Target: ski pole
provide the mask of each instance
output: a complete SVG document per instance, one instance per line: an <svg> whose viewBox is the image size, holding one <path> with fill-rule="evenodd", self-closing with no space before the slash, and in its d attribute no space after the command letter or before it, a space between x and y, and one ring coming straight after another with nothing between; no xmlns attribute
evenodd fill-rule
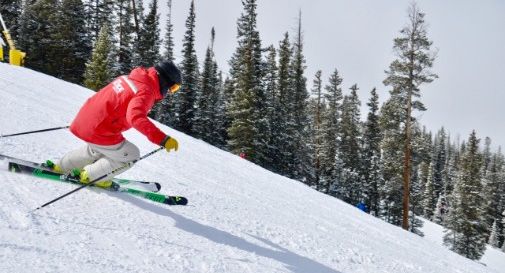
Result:
<svg viewBox="0 0 505 273"><path fill-rule="evenodd" d="M64 126L62 127L57 127L45 129L32 131L23 132L19 133L4 135L0 135L0 138L15 136L28 134L35 133L50 131L56 130L65 129L69 128L71 126Z"/></svg>
<svg viewBox="0 0 505 273"><path fill-rule="evenodd" d="M131 166L141 160L146 158L163 149L164 149L164 147L160 147L145 155L141 157L140 158L127 163L124 165L104 175L93 180L89 183L81 186L58 197L42 205L31 211L32 212L33 212L49 205L69 195L89 186L90 186L103 179L110 175L114 174L123 169Z"/></svg>

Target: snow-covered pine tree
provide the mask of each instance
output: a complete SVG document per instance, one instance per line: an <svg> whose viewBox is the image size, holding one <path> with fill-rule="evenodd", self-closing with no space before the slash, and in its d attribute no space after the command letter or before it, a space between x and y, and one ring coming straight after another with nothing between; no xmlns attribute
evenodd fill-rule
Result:
<svg viewBox="0 0 505 273"><path fill-rule="evenodd" d="M214 133L215 129L215 124L217 116L217 109L219 97L219 81L216 61L215 61L213 48L215 36L214 28L211 29L211 42L207 49L205 59L203 65L203 70L201 75L199 92L195 102L196 106L194 114L194 136L212 144L216 141Z"/></svg>
<svg viewBox="0 0 505 273"><path fill-rule="evenodd" d="M425 110L424 105L418 100L413 100L420 97L420 85L431 82L436 78L436 74L431 73L430 69L433 65L434 55L430 50L432 42L428 40L424 18L425 14L421 12L415 3L410 6L409 15L409 22L400 32L401 36L394 39L394 49L398 58L393 61L386 72L387 77L384 81L384 85L393 87L391 93L396 93L402 101L400 109L405 112L402 121L404 132L403 150L404 156L402 174L403 187L402 212L402 228L408 229L409 192L410 186L411 162L412 128L412 110L417 110L421 111Z"/></svg>
<svg viewBox="0 0 505 273"><path fill-rule="evenodd" d="M429 166L429 170L427 180L425 186L424 184L423 201L423 215L426 219L431 220L433 219L433 216L435 209L437 201L437 197L435 193L435 190L433 176L434 165L433 161L431 161Z"/></svg>
<svg viewBox="0 0 505 273"><path fill-rule="evenodd" d="M84 85L88 88L97 91L109 83L112 79L111 67L113 62L111 56L111 44L109 36L109 25L104 25L101 30L97 41L96 42L90 59L86 65L86 69L84 75Z"/></svg>
<svg viewBox="0 0 505 273"><path fill-rule="evenodd" d="M223 80L222 72L220 71L218 75L218 81L217 86L218 94L218 98L215 111L216 115L214 124L213 141L214 145L221 149L226 150L227 138L228 140L227 134L227 130L228 118L226 114L227 112L226 108L228 99L225 90L225 86ZM215 70L218 70L217 64L215 61Z"/></svg>
<svg viewBox="0 0 505 273"><path fill-rule="evenodd" d="M318 70L314 76L312 92L312 97L310 100L310 104L311 128L310 133L311 137L309 142L311 146L309 149L312 153L313 168L314 178L312 181L308 181L308 185L317 189L321 188L321 181L322 169L321 160L324 143L324 137L322 127L322 116L326 109L325 104L322 81L322 71Z"/></svg>
<svg viewBox="0 0 505 273"><path fill-rule="evenodd" d="M326 193L330 194L330 186L336 181L335 160L337 155L338 141L339 125L341 113L341 106L343 97L341 87L342 80L337 69L335 69L333 73L330 75L328 83L325 87L325 100L327 105L327 109L323 114L322 124L323 140L323 144L321 156L321 181L319 190Z"/></svg>
<svg viewBox="0 0 505 273"><path fill-rule="evenodd" d="M172 0L168 0L167 2L168 8L167 20L165 30L166 28L164 43L164 51L163 58L167 60L174 61L175 59L173 51L174 51L174 40L172 36L173 34L172 13Z"/></svg>
<svg viewBox="0 0 505 273"><path fill-rule="evenodd" d="M402 201L402 174L403 154L402 152L405 139L402 127L402 123L404 120L405 112L403 108L404 104L398 93L391 92L391 97L382 105L379 118L381 130L383 133L383 137L381 141L381 148L382 152L381 163L384 182L380 187L381 205L379 216L387 222L397 225L401 224L402 209L400 205Z"/></svg>
<svg viewBox="0 0 505 273"><path fill-rule="evenodd" d="M160 31L159 27L160 23L158 9L158 0L153 0L149 5L149 10L142 23L136 45L135 50L136 52L135 57L136 55L135 65L138 66L150 67L156 64L160 61L160 48L161 44Z"/></svg>
<svg viewBox="0 0 505 273"><path fill-rule="evenodd" d="M278 79L277 54L276 48L272 45L267 48L267 54L264 71L265 71L263 80L265 88L267 116L269 127L268 146L268 156L266 164L266 168L275 172L280 172L277 168L280 161L281 160L280 151L277 140L279 139L278 135L282 126L280 112L279 91L277 87Z"/></svg>
<svg viewBox="0 0 505 273"><path fill-rule="evenodd" d="M177 92L174 99L177 103L176 108L178 112L178 116L174 124L177 129L191 135L194 133L193 128L195 104L198 92L199 78L199 70L198 61L195 48L195 21L196 17L195 12L195 5L193 0L191 2L189 14L186 20L186 31L184 36L182 54L182 61L179 67L184 78L184 83L181 87L181 90Z"/></svg>
<svg viewBox="0 0 505 273"><path fill-rule="evenodd" d="M421 207L417 208L418 209L414 212L418 215L424 215L424 208L423 208L425 185L426 185L428 181L429 169L430 163L428 162L421 162L417 170L418 174L417 173L418 184L419 182L422 186L423 184L421 191L422 189L423 193L421 203Z"/></svg>
<svg viewBox="0 0 505 273"><path fill-rule="evenodd" d="M152 111L152 117L162 123L171 126L175 123L177 109L176 111L176 100L177 96L170 94L168 94L163 100L155 105ZM172 0L167 1L168 8L165 37L163 44L164 49L163 58L165 60L175 61L174 52L173 54L174 46L173 32L172 17Z"/></svg>
<svg viewBox="0 0 505 273"><path fill-rule="evenodd" d="M360 117L360 109L361 103L357 94L358 87L355 83L350 89L351 91L350 95L346 95L343 100L339 135L340 142L338 146L343 164L341 171L337 176L342 178L340 185L338 186L342 188L343 196L340 196L341 199L353 205L354 205L362 201L362 174L361 149L360 145L362 137Z"/></svg>
<svg viewBox="0 0 505 273"><path fill-rule="evenodd" d="M22 6L24 1L20 0L0 0L0 14L2 14L3 19L7 25L7 26L12 37L16 42L19 34L18 30L20 27L21 22L20 22L23 9Z"/></svg>
<svg viewBox="0 0 505 273"><path fill-rule="evenodd" d="M498 232L497 221L495 220L492 225L489 238L487 243L492 246L498 248L499 246L499 236Z"/></svg>
<svg viewBox="0 0 505 273"><path fill-rule="evenodd" d="M409 217L409 231L420 236L424 236L424 233L422 231L423 221L419 219L415 212L421 210L422 204L423 186L419 177L418 177L420 166L417 149L419 143L415 143L423 138L419 138L420 132L419 128L416 123L415 132L415 136L413 140L413 149L415 152L413 156L413 164L412 168L410 188Z"/></svg>
<svg viewBox="0 0 505 273"><path fill-rule="evenodd" d="M220 89L221 96L220 97L220 103L222 110L220 113L220 123L223 129L225 130L220 133L220 139L224 141L223 145L222 145L221 149L229 151L229 147L228 143L229 141L228 128L230 128L232 119L230 115L229 115L231 104L233 100L234 84L232 79L228 75L221 84L222 86Z"/></svg>
<svg viewBox="0 0 505 273"><path fill-rule="evenodd" d="M266 113L265 96L262 84L263 73L262 70L262 57L261 42L257 26L256 0L242 0L244 10L237 22L238 35L238 46L230 62L230 73L233 86L233 93L231 102L228 108L228 113L231 119L231 123L228 129L229 141L228 140L229 149L236 154L244 153L248 159L254 162L259 163L263 162L268 152L266 148L268 141L264 139L268 134L266 120Z"/></svg>
<svg viewBox="0 0 505 273"><path fill-rule="evenodd" d="M505 209L502 214L502 216L504 216L502 219L502 224L504 228L502 228L501 236L502 238L503 239L505 238ZM502 245L501 249L504 253L505 251L505 240L503 240L502 241Z"/></svg>
<svg viewBox="0 0 505 273"><path fill-rule="evenodd" d="M91 47L90 38L85 27L85 9L81 0L63 0L60 5L59 11L57 12L55 22L55 28L52 30L50 38L52 40L54 48L60 56L55 63L56 68L54 76L75 83L81 83L83 79L83 75L85 70L85 65L91 54Z"/></svg>
<svg viewBox="0 0 505 273"><path fill-rule="evenodd" d="M307 127L308 122L307 111L307 105L308 93L306 85L306 80L304 73L306 68L305 63L305 58L303 52L302 16L301 10L299 14L297 32L293 46L293 55L291 67L292 71L292 92L289 110L289 115L292 116L290 121L289 121L286 126L293 125L293 127L290 131L294 134L294 138L295 144L293 152L295 161L294 162L294 172L291 177L305 182L313 176L312 172L310 154L306 144L310 136Z"/></svg>
<svg viewBox="0 0 505 273"><path fill-rule="evenodd" d="M116 8L118 15L118 41L117 64L117 73L123 75L129 74L133 67L133 63L134 47L136 37L135 32L136 34L133 18L134 17L131 2L131 0L119 0L116 4Z"/></svg>
<svg viewBox="0 0 505 273"><path fill-rule="evenodd" d="M432 144L431 133L429 133L424 125L422 129L416 124L414 132L412 148L413 152L412 160L411 189L411 209L415 215L423 215L424 213L423 205L424 189L427 182L428 176L430 173L429 169L432 156Z"/></svg>
<svg viewBox="0 0 505 273"><path fill-rule="evenodd" d="M483 164L482 169L483 167L482 173L484 177L487 175L487 171L489 170L491 161L492 160L491 143L491 138L487 137L486 136L484 143L484 148L482 153L483 155Z"/></svg>
<svg viewBox="0 0 505 273"><path fill-rule="evenodd" d="M292 69L291 65L292 55L292 50L289 38L289 34L286 32L283 39L279 44L279 56L277 90L277 101L274 114L276 121L271 125L272 135L272 145L278 149L278 155L279 159L277 162L273 161L274 167L279 174L290 177L294 174L294 145L296 145L294 131L295 129L293 117L289 114L292 110L293 104L291 103L293 91L293 85L291 84L292 76Z"/></svg>
<svg viewBox="0 0 505 273"><path fill-rule="evenodd" d="M89 36L90 36L91 42L95 43L99 36L101 30L106 23L109 27L109 36L113 35L113 28L115 20L115 15L114 0L85 0L84 5L85 5L86 13L87 14L85 18ZM112 37L109 38L113 41Z"/></svg>
<svg viewBox="0 0 505 273"><path fill-rule="evenodd" d="M455 144L451 143L451 138L448 134L446 146L447 155L446 159L445 176L443 179L444 183L444 190L446 197L450 195L452 191L454 182L456 176L457 170L457 162L459 155L458 149Z"/></svg>
<svg viewBox="0 0 505 273"><path fill-rule="evenodd" d="M447 183L445 188L446 208L447 209L446 214L445 222L443 224L444 227L446 227L446 222L452 207L453 199L452 201L454 188L460 174L460 167L461 165L460 160L465 150L465 140L461 143L455 143L452 145L450 145L451 155L448 159L449 163L448 164L447 172L448 178Z"/></svg>
<svg viewBox="0 0 505 273"><path fill-rule="evenodd" d="M505 161L500 149L498 152L490 156L487 169L483 166L482 173L487 172L483 179L484 193L486 201L486 218L488 226L491 227L494 222L496 226L497 239L500 243L503 239L500 235L503 228L502 221L504 217L501 213L505 208L505 192L504 187L505 178L504 167ZM485 163L486 153L486 147L483 156Z"/></svg>
<svg viewBox="0 0 505 273"><path fill-rule="evenodd" d="M435 143L433 153L432 164L432 168L433 168L431 177L432 181L434 194L433 199L434 197L436 201L440 195L443 191L445 183L442 179L446 176L445 172L446 172L445 168L446 164L446 146L447 140L445 130L443 126L438 132L435 138ZM429 208L434 212L436 204L433 204L433 207Z"/></svg>
<svg viewBox="0 0 505 273"><path fill-rule="evenodd" d="M435 211L434 212L433 217L433 221L438 224L443 225L445 225L445 220L448 212L447 205L446 197L444 193L442 193L438 198Z"/></svg>
<svg viewBox="0 0 505 273"><path fill-rule="evenodd" d="M449 246L451 250L468 258L476 260L482 256L486 247L487 232L487 227L485 215L484 199L481 192L482 186L481 181L482 177L482 156L479 152L479 141L474 130L468 139L468 143L461 159L461 167L451 199L452 203L451 209L447 218L446 225L447 229L444 238L444 243Z"/></svg>
<svg viewBox="0 0 505 273"><path fill-rule="evenodd" d="M410 209L409 214L409 228L407 230L420 236L425 236L421 229L423 226L423 221L419 219L415 212L420 210L422 206L422 186L418 177L417 178L419 167L419 165L414 165L412 169L411 181L410 186L410 200L409 205Z"/></svg>
<svg viewBox="0 0 505 273"><path fill-rule="evenodd" d="M380 162L381 157L380 144L382 137L379 124L379 117L378 113L379 109L379 98L375 88L371 92L370 101L366 104L369 108L367 119L365 123L363 135L363 150L362 154L363 158L363 198L371 214L377 215L380 201L379 192L379 186L383 184Z"/></svg>
<svg viewBox="0 0 505 273"><path fill-rule="evenodd" d="M57 75L58 62L60 61L61 57L58 53L51 37L56 26L56 20L59 8L59 0L41 0L30 3L26 3L21 18L21 24L18 37L19 45L24 51L30 53L25 61L26 67L51 75Z"/></svg>

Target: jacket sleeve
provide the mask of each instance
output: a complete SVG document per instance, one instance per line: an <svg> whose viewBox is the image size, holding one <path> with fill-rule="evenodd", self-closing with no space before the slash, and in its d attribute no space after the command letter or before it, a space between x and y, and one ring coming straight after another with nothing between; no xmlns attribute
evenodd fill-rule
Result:
<svg viewBox="0 0 505 273"><path fill-rule="evenodd" d="M131 100L128 105L126 116L127 122L131 124L133 128L134 128L146 136L149 140L155 144L160 145L167 135L159 129L148 119L147 115L150 110L154 104L154 97L148 92L152 92L143 88L138 91L138 92Z"/></svg>

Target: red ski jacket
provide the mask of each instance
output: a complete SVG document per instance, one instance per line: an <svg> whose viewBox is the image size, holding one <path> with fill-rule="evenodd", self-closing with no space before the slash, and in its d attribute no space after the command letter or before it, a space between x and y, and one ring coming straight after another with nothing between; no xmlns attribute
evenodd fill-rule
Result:
<svg viewBox="0 0 505 273"><path fill-rule="evenodd" d="M87 100L80 110L70 127L71 132L81 139L87 142L99 145L112 145L120 143L125 139L121 133L133 127L146 136L153 143L160 145L167 135L159 129L148 119L147 115L155 102L163 98L160 92L158 77L156 70L153 68L136 68L127 76L121 76L117 78Z"/></svg>

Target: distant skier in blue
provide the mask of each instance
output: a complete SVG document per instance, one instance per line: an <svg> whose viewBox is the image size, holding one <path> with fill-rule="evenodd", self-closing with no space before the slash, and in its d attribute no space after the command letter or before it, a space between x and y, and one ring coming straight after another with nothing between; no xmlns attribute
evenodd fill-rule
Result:
<svg viewBox="0 0 505 273"><path fill-rule="evenodd" d="M366 212L367 214L368 210L368 209L365 203L363 202L359 202L356 207L364 212Z"/></svg>

